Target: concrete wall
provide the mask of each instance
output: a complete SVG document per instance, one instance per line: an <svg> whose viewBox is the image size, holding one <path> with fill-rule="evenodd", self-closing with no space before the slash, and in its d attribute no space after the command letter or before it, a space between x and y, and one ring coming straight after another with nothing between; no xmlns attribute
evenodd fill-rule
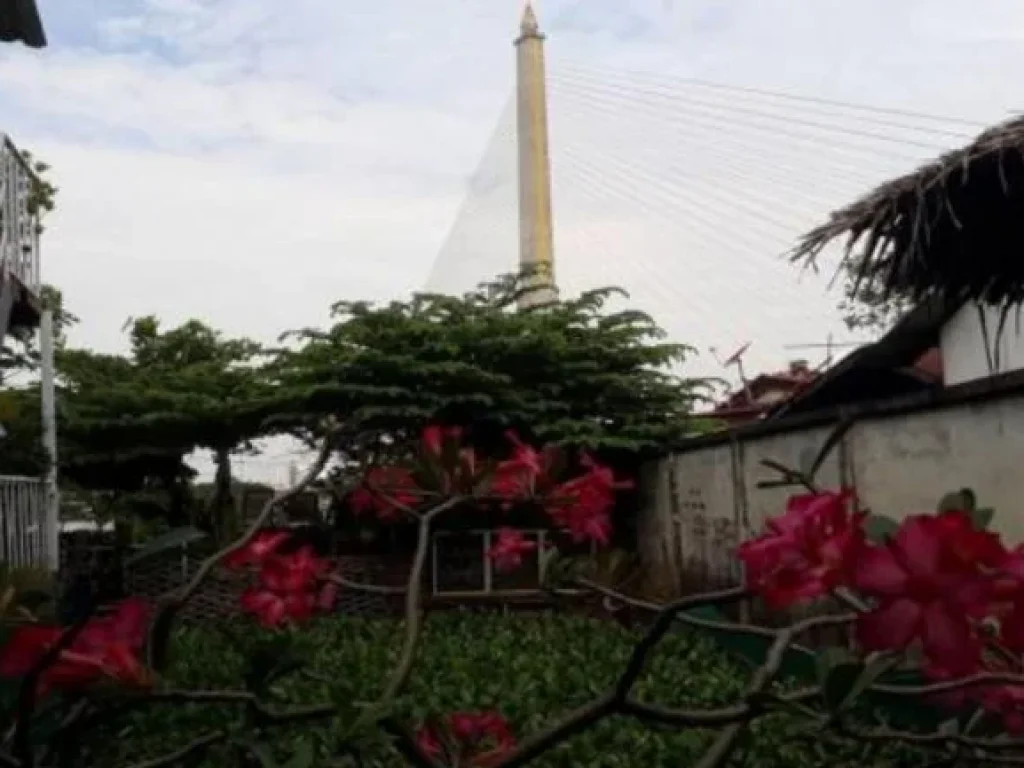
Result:
<svg viewBox="0 0 1024 768"><path fill-rule="evenodd" d="M1001 373L1024 369L1024 317L1018 318L1016 311L1012 309L1007 317L1001 334L997 333L1000 323L1000 309L986 305L979 313L979 304L969 303L959 310L944 326L941 335L944 381L947 387Z"/></svg>
<svg viewBox="0 0 1024 768"><path fill-rule="evenodd" d="M1024 393L890 416L876 416L857 421L829 456L816 478L822 488L853 484L866 505L875 512L899 519L909 514L931 512L944 493L964 487L974 488L981 505L997 509L993 525L1011 545L1024 541ZM787 488L759 489L758 482L779 477L760 463L764 458L806 469L834 427L824 426L759 437L755 436L683 452L645 467L642 479L644 491L638 523L640 556L658 572L687 587L702 588L737 582L739 575L733 554L736 543L762 530L766 517L782 513L786 497L796 490Z"/></svg>

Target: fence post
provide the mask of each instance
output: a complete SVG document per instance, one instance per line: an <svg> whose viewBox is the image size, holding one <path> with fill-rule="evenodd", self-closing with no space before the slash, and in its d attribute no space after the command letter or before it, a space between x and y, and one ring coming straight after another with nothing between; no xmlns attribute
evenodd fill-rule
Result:
<svg viewBox="0 0 1024 768"><path fill-rule="evenodd" d="M43 559L51 571L56 572L60 566L59 547L60 543L59 494L57 475L57 450L54 373L53 324L53 312L47 307L42 313L39 332L41 367L42 443L48 454L50 463L43 485L42 502L42 519L38 521L42 531Z"/></svg>

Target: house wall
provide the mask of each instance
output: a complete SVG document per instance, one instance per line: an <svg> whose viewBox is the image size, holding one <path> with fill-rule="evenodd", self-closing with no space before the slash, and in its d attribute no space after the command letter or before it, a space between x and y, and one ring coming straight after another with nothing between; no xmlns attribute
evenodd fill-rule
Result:
<svg viewBox="0 0 1024 768"><path fill-rule="evenodd" d="M997 509L993 526L1010 543L1024 542L1024 392L1008 396L895 415L869 417L856 421L820 468L816 481L824 488L852 483L869 509L899 520L909 514L933 511L940 498L949 491L969 486L976 492L980 505ZM759 481L778 479L778 475L760 463L764 458L807 470L835 424L763 436L752 436L676 454L644 467L638 528L640 556L656 573L688 588L711 588L738 581L739 574L733 554L736 543L762 530L766 517L781 513L792 488L758 488Z"/></svg>
<svg viewBox="0 0 1024 768"><path fill-rule="evenodd" d="M1002 334L997 334L1000 320L1000 309L986 305L979 314L979 305L969 302L957 312L942 329L941 336L944 382L947 387L1001 373L1024 369L1024 316L1019 324L1016 311L1011 310L1005 322Z"/></svg>

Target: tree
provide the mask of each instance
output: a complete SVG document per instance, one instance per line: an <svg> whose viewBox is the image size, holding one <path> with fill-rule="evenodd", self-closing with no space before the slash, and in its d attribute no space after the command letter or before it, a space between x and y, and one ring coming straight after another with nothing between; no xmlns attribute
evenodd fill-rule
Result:
<svg viewBox="0 0 1024 768"><path fill-rule="evenodd" d="M460 298L425 294L379 306L363 302L340 302L333 307L334 324L326 330L309 329L289 334L299 345L281 352L274 371L282 393L281 418L301 434L322 415L333 414L358 431L393 442L416 435L425 423L436 419L463 424L486 420L498 428L527 429L541 441L632 452L663 448L698 428L691 410L708 385L705 381L680 377L671 368L684 363L692 348L663 342L664 334L646 313L635 311L609 312L604 308L617 289L594 290L544 309L514 311L520 280L508 275Z"/></svg>
<svg viewBox="0 0 1024 768"><path fill-rule="evenodd" d="M841 269L843 284L843 297L839 304L839 308L848 329L852 331L865 331L879 336L891 329L902 316L912 308L913 303L907 296L887 291L871 274L862 274L861 262L854 257L843 262Z"/></svg>
<svg viewBox="0 0 1024 768"><path fill-rule="evenodd" d="M220 528L230 523L225 514L231 503L231 454L262 434L270 396L262 372L260 346L246 339L231 339L194 319L163 332L157 319L151 316L129 321L130 353L126 356L104 355L85 350L63 350L58 365L62 381L62 437L72 451L67 463L71 474L95 486L97 477L104 486L143 490L155 483L171 496L169 518L181 524L191 473L184 464L184 458L198 448L213 450L217 469L215 491L197 523L226 535Z"/></svg>

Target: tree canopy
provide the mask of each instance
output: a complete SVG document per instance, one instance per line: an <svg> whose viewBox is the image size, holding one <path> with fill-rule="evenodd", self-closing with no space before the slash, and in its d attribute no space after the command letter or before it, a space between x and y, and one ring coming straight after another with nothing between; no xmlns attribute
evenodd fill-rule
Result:
<svg viewBox="0 0 1024 768"><path fill-rule="evenodd" d="M647 314L637 311L608 312L607 304L618 289L599 289L541 308L519 312L514 308L521 281L508 275L461 297L424 294L378 306L363 302L340 302L333 307L334 324L326 330L309 329L289 334L298 345L281 353L274 367L281 394L281 419L299 428L328 413L362 430L397 437L416 433L428 421L439 419L457 424L487 419L508 427L530 430L537 439L548 442L633 451L662 448L694 430L693 407L708 385L704 381L680 377L675 371L692 351L688 346L664 342L664 333Z"/></svg>
<svg viewBox="0 0 1024 768"><path fill-rule="evenodd" d="M157 484L176 496L175 507L183 504L180 485L194 474L184 464L185 457L199 448L214 451L218 474L215 504L226 503L231 489L230 455L264 433L268 388L264 377L260 346L251 340L227 338L197 319L163 332L157 319L151 316L129 321L129 355L106 355L84 350L64 350L58 358L61 387L60 429L63 472L88 488L139 490Z"/></svg>

